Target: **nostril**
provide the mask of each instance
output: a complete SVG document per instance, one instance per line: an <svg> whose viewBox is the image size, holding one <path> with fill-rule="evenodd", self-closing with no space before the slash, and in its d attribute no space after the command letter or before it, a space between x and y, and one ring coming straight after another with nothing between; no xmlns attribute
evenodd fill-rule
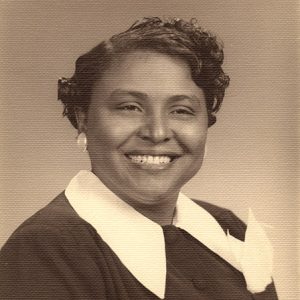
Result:
<svg viewBox="0 0 300 300"><path fill-rule="evenodd" d="M149 137L145 136L141 136L139 137L143 140L149 140Z"/></svg>
<svg viewBox="0 0 300 300"><path fill-rule="evenodd" d="M156 121L158 122L152 121L150 122L139 128L138 135L141 139L146 140L148 140L154 143L156 143L165 142L170 140L172 136L172 131L166 123L165 121Z"/></svg>
<svg viewBox="0 0 300 300"><path fill-rule="evenodd" d="M140 135L140 138L145 141L149 141L153 143L157 143L166 142L170 140L170 137L158 135L150 135L148 136L144 135Z"/></svg>

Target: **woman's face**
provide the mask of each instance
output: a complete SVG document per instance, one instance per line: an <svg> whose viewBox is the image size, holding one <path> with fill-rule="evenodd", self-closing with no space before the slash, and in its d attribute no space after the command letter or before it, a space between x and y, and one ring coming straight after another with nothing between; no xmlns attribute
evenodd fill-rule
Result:
<svg viewBox="0 0 300 300"><path fill-rule="evenodd" d="M207 132L207 113L204 94L200 88L192 80L189 68L185 62L177 58L153 52L137 51L121 57L114 62L94 87L85 127L88 143L88 149L93 171L107 187L124 200L133 206L140 205L155 205L172 197L176 197L181 187L198 172L201 166L204 152Z"/></svg>

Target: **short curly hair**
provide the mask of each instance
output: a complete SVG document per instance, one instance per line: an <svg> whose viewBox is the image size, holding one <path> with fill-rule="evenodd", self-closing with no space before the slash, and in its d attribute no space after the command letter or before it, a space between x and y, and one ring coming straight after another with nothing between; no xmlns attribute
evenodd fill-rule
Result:
<svg viewBox="0 0 300 300"><path fill-rule="evenodd" d="M67 116L73 126L78 129L76 111L79 109L87 112L88 110L93 86L96 80L100 79L113 60L117 55L124 54L138 50L152 51L178 57L186 61L190 67L193 80L204 92L208 114L208 126L213 125L216 121L215 113L219 110L224 97L225 91L229 84L229 76L224 73L221 67L224 59L222 42L213 34L201 28L197 23L196 19L187 22L181 19L173 18L164 20L158 17L151 17L149 18L144 18L136 22L127 30L113 36L107 41L102 42L91 50L78 58L76 62L75 72L71 78L60 78L58 82L58 100L62 101L64 106L63 115Z"/></svg>

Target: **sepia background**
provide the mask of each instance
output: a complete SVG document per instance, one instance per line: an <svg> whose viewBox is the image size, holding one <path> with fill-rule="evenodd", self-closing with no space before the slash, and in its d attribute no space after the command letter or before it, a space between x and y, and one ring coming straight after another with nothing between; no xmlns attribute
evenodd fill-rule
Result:
<svg viewBox="0 0 300 300"><path fill-rule="evenodd" d="M208 151L203 167L197 176L185 186L184 190L189 196L229 208L245 221L250 206L259 221L269 225L267 231L275 250L274 276L279 296L281 300L300 299L297 295L297 285L300 280L297 276L297 263L299 259L296 240L299 236L297 180L298 173L297 158L297 114L299 83L297 44L297 14L297 1L260 0L250 1L237 0L151 1L7 1L0 2L0 158L0 187L1 211L0 222L0 247L21 222L45 205L64 189L71 178L81 169L89 168L89 161L86 154L80 153L75 144L76 133L67 120L62 118L62 106L57 100L57 78L72 76L75 59L102 40L128 27L137 19L144 16L175 16L188 19L196 17L201 25L218 34L225 43L225 71L231 76L231 83L216 125L209 129Z"/></svg>

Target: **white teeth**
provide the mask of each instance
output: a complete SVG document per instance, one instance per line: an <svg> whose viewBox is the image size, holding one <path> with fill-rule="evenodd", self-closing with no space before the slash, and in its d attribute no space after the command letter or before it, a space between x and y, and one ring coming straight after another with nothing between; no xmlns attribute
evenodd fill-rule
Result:
<svg viewBox="0 0 300 300"><path fill-rule="evenodd" d="M171 162L171 158L167 156L160 156L142 155L129 155L129 157L134 163L141 164L155 164L153 165L167 164Z"/></svg>

